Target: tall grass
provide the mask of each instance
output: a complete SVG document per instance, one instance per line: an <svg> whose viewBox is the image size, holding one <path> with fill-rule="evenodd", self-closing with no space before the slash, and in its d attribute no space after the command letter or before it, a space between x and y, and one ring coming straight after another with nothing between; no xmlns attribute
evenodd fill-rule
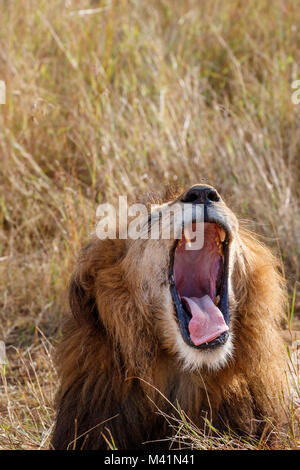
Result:
<svg viewBox="0 0 300 470"><path fill-rule="evenodd" d="M97 203L106 200L115 201L119 193L134 198L150 190L159 191L164 183L176 182L185 185L207 180L219 189L228 203L251 228L265 236L269 244L281 254L292 295L299 292L300 218L300 118L300 107L292 103L291 82L300 77L300 38L298 30L300 11L297 0L255 0L251 2L211 0L151 0L88 1L80 0L0 0L0 77L7 85L7 104L0 106L0 336L8 345L8 359L0 395L0 448L41 447L53 416L51 406L54 372L48 360L39 330L48 338L56 337L59 320L66 309L65 290L75 255L93 227ZM298 293L294 298L295 319L300 306ZM21 373L19 367L23 359L28 370ZM27 377L33 375L33 386Z"/></svg>

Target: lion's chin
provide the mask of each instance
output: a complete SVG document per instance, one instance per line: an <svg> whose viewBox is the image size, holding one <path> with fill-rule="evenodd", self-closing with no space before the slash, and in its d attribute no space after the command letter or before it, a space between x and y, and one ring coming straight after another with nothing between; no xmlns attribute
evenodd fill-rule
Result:
<svg viewBox="0 0 300 470"><path fill-rule="evenodd" d="M225 367L233 356L234 348L231 334L228 334L226 342L222 345L219 345L216 349L199 350L192 348L183 341L181 335L177 334L176 341L176 345L177 355L184 370L197 371L204 368L208 369L210 371L216 371Z"/></svg>
<svg viewBox="0 0 300 470"><path fill-rule="evenodd" d="M190 346L184 341L177 321L174 314L174 307L169 295L166 295L162 314L159 318L158 323L158 329L161 335L161 343L162 349L168 353L174 360L178 360L180 368L186 371L199 371L202 369L206 369L210 371L216 371L225 367L234 355L234 335L231 327L227 334L227 338L225 344L219 344L217 347L204 349L196 348Z"/></svg>

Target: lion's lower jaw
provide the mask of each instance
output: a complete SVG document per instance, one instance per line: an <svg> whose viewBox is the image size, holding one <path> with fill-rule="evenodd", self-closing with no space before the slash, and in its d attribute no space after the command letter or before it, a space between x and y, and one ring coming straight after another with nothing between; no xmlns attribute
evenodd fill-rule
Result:
<svg viewBox="0 0 300 470"><path fill-rule="evenodd" d="M184 342L181 336L176 336L176 346L177 354L184 370L194 371L198 371L204 367L211 371L215 371L224 367L225 367L232 357L233 356L234 348L232 338L232 334L230 334L226 343L213 350L201 350L193 348Z"/></svg>
<svg viewBox="0 0 300 470"><path fill-rule="evenodd" d="M158 320L158 332L162 333L162 343L163 349L167 350L173 357L177 357L179 360L182 368L187 371L198 371L204 367L210 371L215 371L224 367L225 367L233 356L234 350L234 336L232 331L229 332L229 336L225 344L220 346L213 350L202 350L194 348L185 343L182 336L177 322L172 314L173 307L172 302L168 296L165 301L161 316ZM229 291L232 299L233 299L231 283L229 286Z"/></svg>

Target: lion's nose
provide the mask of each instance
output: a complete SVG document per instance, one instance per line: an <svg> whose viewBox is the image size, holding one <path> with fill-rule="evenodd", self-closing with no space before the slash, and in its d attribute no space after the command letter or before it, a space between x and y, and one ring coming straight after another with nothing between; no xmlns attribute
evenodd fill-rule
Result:
<svg viewBox="0 0 300 470"><path fill-rule="evenodd" d="M194 186L189 190L187 191L181 200L181 201L186 203L201 204L211 204L211 203L220 201L220 197L217 191L213 188L209 186Z"/></svg>

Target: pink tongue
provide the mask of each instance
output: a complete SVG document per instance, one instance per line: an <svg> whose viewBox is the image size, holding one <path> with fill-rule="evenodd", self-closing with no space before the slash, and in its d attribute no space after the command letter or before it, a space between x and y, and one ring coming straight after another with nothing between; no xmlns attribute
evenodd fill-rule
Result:
<svg viewBox="0 0 300 470"><path fill-rule="evenodd" d="M195 346L211 341L219 336L224 332L228 330L228 327L225 322L222 313L216 306L208 295L206 295L200 298L194 297L182 297L192 316L188 326L191 338Z"/></svg>

